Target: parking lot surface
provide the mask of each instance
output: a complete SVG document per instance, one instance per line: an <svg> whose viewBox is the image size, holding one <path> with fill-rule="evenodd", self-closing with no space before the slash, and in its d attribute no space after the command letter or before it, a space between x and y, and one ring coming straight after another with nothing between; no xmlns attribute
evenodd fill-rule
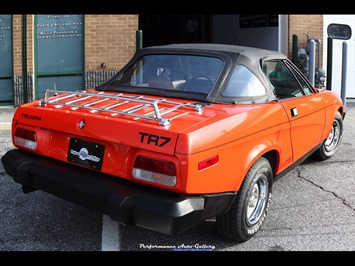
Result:
<svg viewBox="0 0 355 266"><path fill-rule="evenodd" d="M23 194L20 186L5 172L0 161L0 252L17 251L351 251L355 252L355 104L355 99L348 99L346 103L347 113L344 124L344 132L342 144L337 154L328 161L320 162L308 159L274 184L271 206L265 223L258 234L247 242L240 244L225 240L219 236L213 219L201 223L198 227L177 236L169 236L140 228L123 226L111 221L110 218L40 191L27 194ZM10 123L14 108L1 108L0 113L0 158L7 150L12 149Z"/></svg>

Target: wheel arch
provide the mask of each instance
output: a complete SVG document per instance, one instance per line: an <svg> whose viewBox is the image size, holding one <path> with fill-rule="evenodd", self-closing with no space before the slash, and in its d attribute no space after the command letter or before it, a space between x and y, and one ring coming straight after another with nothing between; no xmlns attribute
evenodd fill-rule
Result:
<svg viewBox="0 0 355 266"><path fill-rule="evenodd" d="M340 107L337 109L337 113L338 111L341 115L343 120L345 119L346 112L344 108L345 107Z"/></svg>
<svg viewBox="0 0 355 266"><path fill-rule="evenodd" d="M278 161L279 163L279 155L278 151L274 150L270 150L262 155L262 157L265 157L269 162L272 169L273 174L275 177Z"/></svg>
<svg viewBox="0 0 355 266"><path fill-rule="evenodd" d="M258 154L251 152L249 155L253 154L252 158L248 161L243 180L239 180L239 182L237 185L237 190L239 190L242 183L246 175L252 166L258 159L262 157L266 158L269 162L274 176L276 175L276 170L278 169L279 159L279 151L274 147L267 147L269 148L258 152Z"/></svg>

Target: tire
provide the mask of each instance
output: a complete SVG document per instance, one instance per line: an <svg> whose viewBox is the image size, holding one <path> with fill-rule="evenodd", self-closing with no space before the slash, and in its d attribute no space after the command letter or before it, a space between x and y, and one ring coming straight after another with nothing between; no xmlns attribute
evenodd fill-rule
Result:
<svg viewBox="0 0 355 266"><path fill-rule="evenodd" d="M254 163L248 172L242 184L230 209L223 215L216 217L217 228L220 235L226 238L240 243L248 240L254 236L259 231L265 220L269 207L272 192L273 176L273 172L269 162L266 158L261 157Z"/></svg>
<svg viewBox="0 0 355 266"><path fill-rule="evenodd" d="M327 139L325 139L319 149L315 151L315 152L312 157L322 161L331 158L336 152L340 145L342 140L343 130L343 120L341 115L338 111L333 122L332 128L330 133Z"/></svg>

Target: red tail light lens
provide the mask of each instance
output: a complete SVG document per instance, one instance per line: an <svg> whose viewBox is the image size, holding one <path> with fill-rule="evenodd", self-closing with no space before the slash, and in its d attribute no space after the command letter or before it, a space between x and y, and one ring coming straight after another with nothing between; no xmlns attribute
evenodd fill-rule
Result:
<svg viewBox="0 0 355 266"><path fill-rule="evenodd" d="M135 178L171 187L176 185L176 173L175 166L172 162L154 159L141 156L137 156L132 172L132 174Z"/></svg>
<svg viewBox="0 0 355 266"><path fill-rule="evenodd" d="M159 173L170 175L175 175L175 167L173 163L165 161L157 160L145 157L139 156L136 160L134 166L135 168L139 168L141 169Z"/></svg>

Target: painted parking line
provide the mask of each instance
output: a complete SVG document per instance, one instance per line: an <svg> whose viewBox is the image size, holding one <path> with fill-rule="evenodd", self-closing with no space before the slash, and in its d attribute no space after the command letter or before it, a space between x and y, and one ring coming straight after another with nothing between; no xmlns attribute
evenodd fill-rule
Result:
<svg viewBox="0 0 355 266"><path fill-rule="evenodd" d="M0 122L0 130L10 130L11 128L11 122Z"/></svg>
<svg viewBox="0 0 355 266"><path fill-rule="evenodd" d="M118 222L113 221L109 216L105 215L103 215L102 236L102 251L119 251L120 249L119 225Z"/></svg>

